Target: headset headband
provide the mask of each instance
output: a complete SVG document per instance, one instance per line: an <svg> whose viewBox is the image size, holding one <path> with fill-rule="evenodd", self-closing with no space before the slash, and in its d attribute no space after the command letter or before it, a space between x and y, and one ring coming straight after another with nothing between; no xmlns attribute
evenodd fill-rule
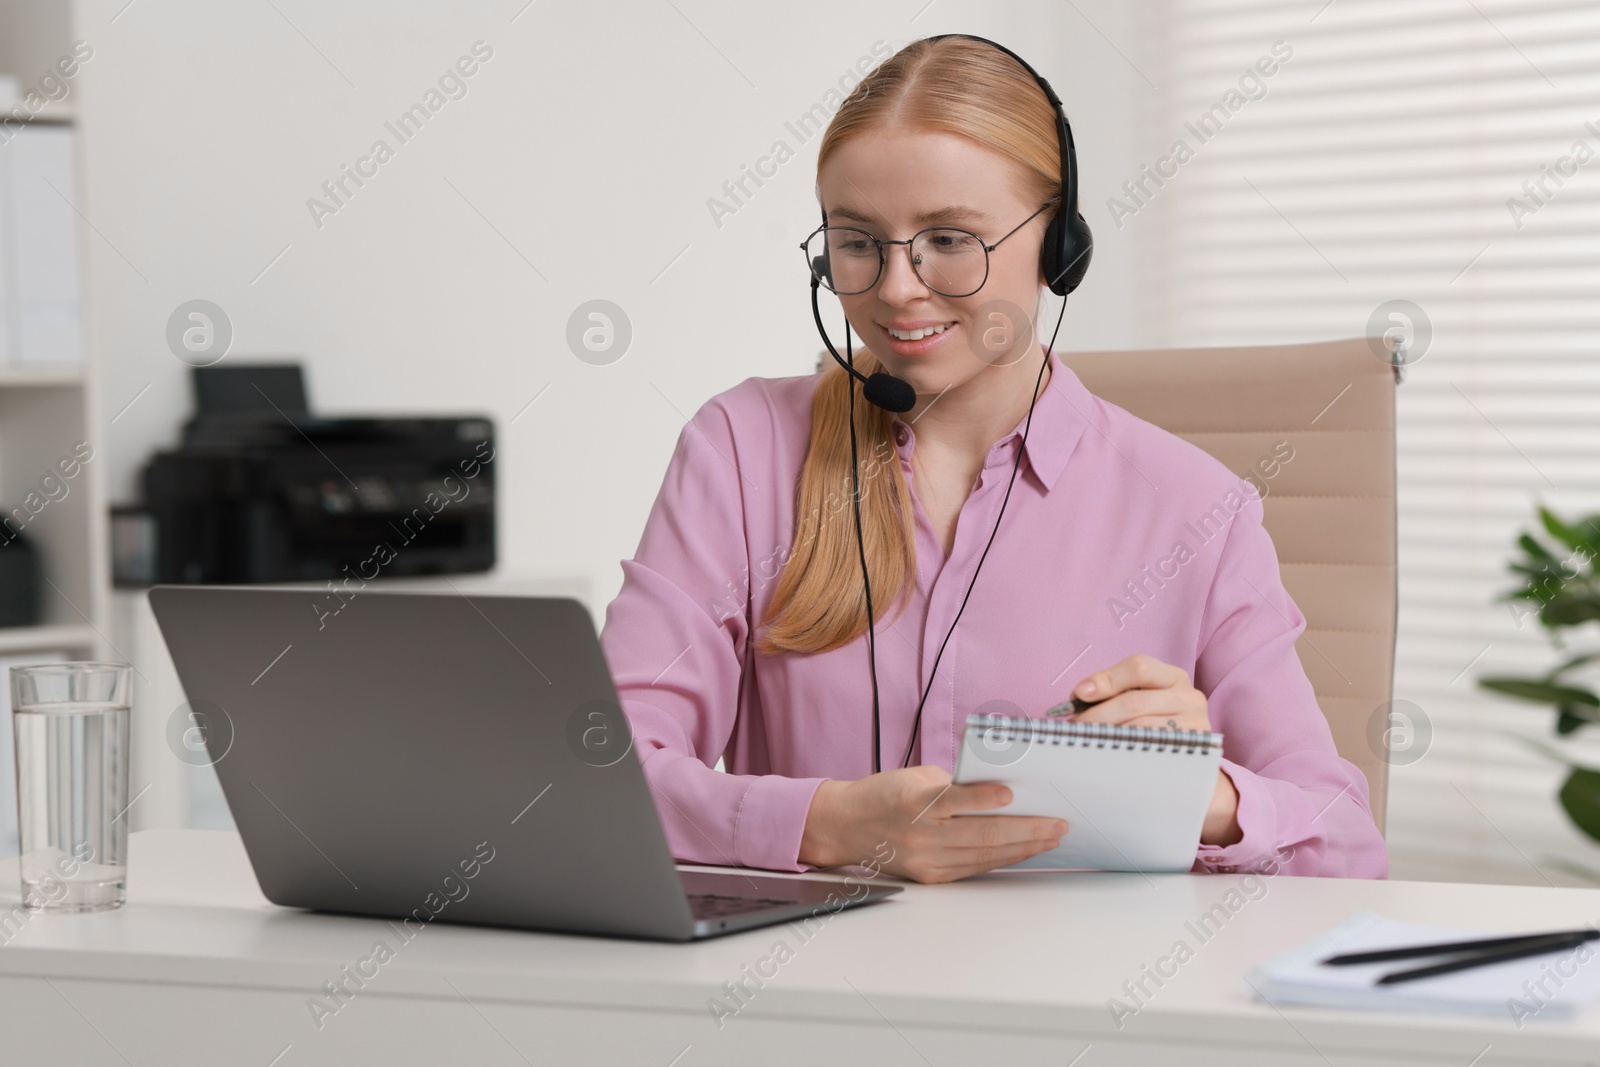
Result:
<svg viewBox="0 0 1600 1067"><path fill-rule="evenodd" d="M950 38L964 38L987 44L1011 57L1036 80L1055 112L1061 164L1062 188L1061 212L1068 218L1078 213L1078 183L1074 141L1062 101L1049 82L1026 61L1010 49L994 41L971 34L951 33L928 38L929 42Z"/></svg>

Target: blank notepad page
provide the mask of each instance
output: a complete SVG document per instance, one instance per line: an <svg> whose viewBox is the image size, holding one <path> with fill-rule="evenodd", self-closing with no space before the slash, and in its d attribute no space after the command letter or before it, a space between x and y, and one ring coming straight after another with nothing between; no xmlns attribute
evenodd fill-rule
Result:
<svg viewBox="0 0 1600 1067"><path fill-rule="evenodd" d="M1221 733L1073 722L1069 720L973 715L968 719L953 779L959 784L997 780L1011 787L1014 800L1005 807L970 814L1042 815L1064 818L1070 826L1059 847L1009 867L1122 871L1189 871L1193 866L1204 818L1214 791L1222 752Z"/></svg>

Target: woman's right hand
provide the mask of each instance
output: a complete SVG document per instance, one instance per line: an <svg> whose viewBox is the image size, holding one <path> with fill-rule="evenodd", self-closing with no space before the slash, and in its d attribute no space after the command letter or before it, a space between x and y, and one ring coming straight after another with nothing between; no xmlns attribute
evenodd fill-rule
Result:
<svg viewBox="0 0 1600 1067"><path fill-rule="evenodd" d="M1011 802L1011 789L999 782L952 784L951 775L940 767L927 765L881 772L859 780L825 780L814 793L803 833L798 861L818 868L870 863L893 875L924 883L950 882L1012 864L1058 846L1069 825L1059 818L1004 815L956 817L959 812L990 810ZM892 850L887 860L880 853L885 841Z"/></svg>

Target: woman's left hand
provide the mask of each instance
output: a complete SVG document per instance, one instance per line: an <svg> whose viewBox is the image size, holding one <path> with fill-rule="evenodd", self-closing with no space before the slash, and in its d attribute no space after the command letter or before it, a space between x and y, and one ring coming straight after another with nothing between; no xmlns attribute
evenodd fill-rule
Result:
<svg viewBox="0 0 1600 1067"><path fill-rule="evenodd" d="M1070 695L1098 704L1070 717L1073 721L1210 731L1207 696L1192 685L1188 673L1180 668L1144 654L1135 654L1082 680ZM1227 772L1219 768L1218 779L1202 830L1201 843L1222 846L1238 842L1243 836L1236 819L1239 794Z"/></svg>

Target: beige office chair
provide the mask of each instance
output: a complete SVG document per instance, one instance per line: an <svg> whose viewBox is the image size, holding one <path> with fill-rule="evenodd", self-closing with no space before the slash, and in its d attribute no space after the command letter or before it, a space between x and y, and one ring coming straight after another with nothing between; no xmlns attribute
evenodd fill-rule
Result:
<svg viewBox="0 0 1600 1067"><path fill-rule="evenodd" d="M1278 552L1283 583L1308 622L1296 648L1341 755L1365 772L1376 826L1384 829L1388 770L1386 705L1391 699L1397 611L1396 542L1395 388L1403 373L1404 356L1391 353L1378 340L1357 339L1313 344L1227 348L1065 353L1062 358L1092 393L1206 450L1241 477L1252 477L1264 489L1264 522ZM1294 455L1268 479L1256 464L1286 440Z"/></svg>

